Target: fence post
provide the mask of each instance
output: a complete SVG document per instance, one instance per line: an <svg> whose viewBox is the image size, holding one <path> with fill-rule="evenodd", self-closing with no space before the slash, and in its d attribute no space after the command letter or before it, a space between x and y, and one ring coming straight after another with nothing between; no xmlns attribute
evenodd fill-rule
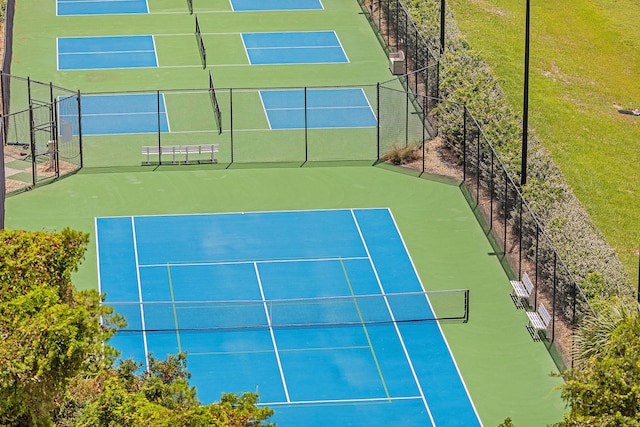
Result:
<svg viewBox="0 0 640 427"><path fill-rule="evenodd" d="M161 143L161 117L160 92L161 91L157 90L157 128L158 150L158 164L160 165L162 164Z"/></svg>
<svg viewBox="0 0 640 427"><path fill-rule="evenodd" d="M34 122L33 107L30 101L29 106L29 122L30 144L31 161L32 171L32 182L35 186L37 181L36 176L37 175L36 162L35 137Z"/></svg>
<svg viewBox="0 0 640 427"><path fill-rule="evenodd" d="M307 97L307 88L305 85L304 90L304 127L305 131L304 133L305 153L305 164L308 160L308 118Z"/></svg>
<svg viewBox="0 0 640 427"><path fill-rule="evenodd" d="M522 276L522 241L523 219L523 203L524 199L520 193L519 216L519 244L518 273L518 277Z"/></svg>
<svg viewBox="0 0 640 427"><path fill-rule="evenodd" d="M50 95L50 101L52 108L50 108L50 127L52 136L52 140L49 141L53 143L53 149L51 154L54 158L50 158L50 165L53 166L58 179L60 177L59 158L58 154L59 150L58 131L57 123L58 111L58 104L54 97L53 88L52 82L49 83Z"/></svg>
<svg viewBox="0 0 640 427"><path fill-rule="evenodd" d="M377 137L376 135L377 143L377 161L381 160L380 159L380 141L381 127L380 122L381 124L380 102L380 83L377 83L376 88L376 103L377 125Z"/></svg>
<svg viewBox="0 0 640 427"><path fill-rule="evenodd" d="M230 165L233 164L234 160L234 136L233 113L233 89L229 87L229 98L230 102L229 106L230 126Z"/></svg>
<svg viewBox="0 0 640 427"><path fill-rule="evenodd" d="M491 156L490 177L490 187L489 191L490 203L490 211L489 209L490 219L489 230L493 230L493 205L495 193L494 180L494 152L492 148L491 152Z"/></svg>
<svg viewBox="0 0 640 427"><path fill-rule="evenodd" d="M463 165L463 182L466 182L466 175L467 170L466 159L466 132L467 134L466 128L467 116L466 105L464 105L463 108L463 136L462 145L463 157L462 161Z"/></svg>
<svg viewBox="0 0 640 427"><path fill-rule="evenodd" d="M552 334L551 343L553 343L555 338L555 320L556 304L557 282L557 253L554 247L554 256L553 279L553 288L552 297L553 301L552 306Z"/></svg>
<svg viewBox="0 0 640 427"><path fill-rule="evenodd" d="M80 162L80 168L82 168L84 163L83 141L82 132L82 123L81 100L81 93L79 89L77 92L78 114L78 130L79 140Z"/></svg>
<svg viewBox="0 0 640 427"><path fill-rule="evenodd" d="M479 194L480 180L481 170L480 166L481 158L480 159L481 153L480 141L481 143L479 128L477 134L476 138L477 150L476 156L477 154L476 161L476 206L479 206ZM478 125L477 123L476 121L476 125Z"/></svg>
<svg viewBox="0 0 640 427"><path fill-rule="evenodd" d="M506 257L507 249L507 232L508 220L507 222L508 214L507 215L508 207L508 201L509 197L508 188L508 175L506 169L503 169L503 174L505 182L504 194L503 215L503 230L504 228L503 237L503 246L504 254L503 258Z"/></svg>
<svg viewBox="0 0 640 427"><path fill-rule="evenodd" d="M409 115L410 117L409 110L409 99L410 89L408 79L407 81L407 90L405 93L405 147L408 147L409 137Z"/></svg>

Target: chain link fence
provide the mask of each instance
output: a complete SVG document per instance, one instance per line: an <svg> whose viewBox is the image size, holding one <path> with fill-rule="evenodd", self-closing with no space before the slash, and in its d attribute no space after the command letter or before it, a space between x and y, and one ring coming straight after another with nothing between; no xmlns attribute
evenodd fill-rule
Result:
<svg viewBox="0 0 640 427"><path fill-rule="evenodd" d="M25 78L2 74L0 80L3 97L2 137L6 192L11 192L30 188L44 181L57 178L76 171L82 167L82 148L80 126L80 97L79 93L56 86L50 83L44 83Z"/></svg>

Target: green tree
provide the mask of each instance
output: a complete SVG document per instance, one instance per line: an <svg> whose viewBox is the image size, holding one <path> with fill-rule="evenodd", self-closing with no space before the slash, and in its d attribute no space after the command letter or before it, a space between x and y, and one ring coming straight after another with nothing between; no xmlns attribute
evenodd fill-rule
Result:
<svg viewBox="0 0 640 427"><path fill-rule="evenodd" d="M219 402L208 405L201 405L196 396L195 388L188 386L189 375L186 370L186 356L182 353L163 361L149 356L149 371L137 373L141 365L129 360L122 362L119 367L103 370L92 378L77 378L70 388L55 423L60 426L95 427L186 426L243 427L274 426L265 422L274 413L271 409L264 407L257 407L258 396L250 392L241 395L224 394Z"/></svg>
<svg viewBox="0 0 640 427"><path fill-rule="evenodd" d="M566 382L561 386L563 399L570 405L570 411L561 422L556 424L557 427L584 426L605 426L640 427L640 310L636 302L633 309L623 310L616 308L605 313L602 319L604 333L593 333L594 329L592 324L588 324L586 328L598 346L595 350L584 354L580 364L575 368L564 373ZM611 323L617 319L617 325L613 328Z"/></svg>
<svg viewBox="0 0 640 427"><path fill-rule="evenodd" d="M71 280L71 273L75 271L84 254L89 235L67 229L59 233L12 231L3 230L0 234L0 334L2 341L0 348L0 423L4 425L51 425L49 414L56 404L56 399L63 393L70 379L79 372L100 366L101 361L111 352L102 343L114 333L118 318L110 318L111 309L100 304L100 295L95 291L75 292Z"/></svg>
<svg viewBox="0 0 640 427"><path fill-rule="evenodd" d="M258 407L257 394L223 395L219 403L203 406L197 399L194 387L189 386L185 354L173 356L163 361L150 356L149 370L140 372L141 365L129 360L114 364L118 352L104 344L126 322L101 303L103 298L95 291L76 292L70 277L84 256L88 234L66 229L59 233L12 231L0 230L0 382L0 426L190 426L247 427L270 426L264 423L274 412L267 407Z"/></svg>

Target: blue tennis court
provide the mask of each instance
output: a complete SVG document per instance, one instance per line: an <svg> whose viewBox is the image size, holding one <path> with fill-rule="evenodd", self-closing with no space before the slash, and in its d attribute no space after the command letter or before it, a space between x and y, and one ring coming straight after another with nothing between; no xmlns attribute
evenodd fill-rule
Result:
<svg viewBox="0 0 640 427"><path fill-rule="evenodd" d="M389 209L333 210L96 218L96 229L100 290L107 293L106 301L128 319L128 327L118 332L110 343L121 351L123 356L145 362L149 353L162 357L182 351L188 352L187 365L201 400L206 403L217 400L223 392L258 391L262 403L276 410L273 420L280 426L325 426L339 421L340 426L400 425L404 427L481 425L437 321L433 321L434 315Z"/></svg>
<svg viewBox="0 0 640 427"><path fill-rule="evenodd" d="M145 14L149 12L148 5L146 0L57 0L57 16L81 15L124 14Z"/></svg>
<svg viewBox="0 0 640 427"><path fill-rule="evenodd" d="M320 0L230 0L232 9L234 11L271 11L316 10L323 10L323 6Z"/></svg>
<svg viewBox="0 0 640 427"><path fill-rule="evenodd" d="M323 128L360 128L375 127L377 123L375 115L363 90L358 88L347 88L343 89L310 89L306 91L302 90L264 90L260 91L261 100L271 129L284 129Z"/></svg>
<svg viewBox="0 0 640 427"><path fill-rule="evenodd" d="M337 36L334 31L313 31L309 32L277 32L245 33L241 34L242 39L250 64L258 65L273 64L311 64L334 63L347 63L348 59Z"/></svg>
<svg viewBox="0 0 640 427"><path fill-rule="evenodd" d="M86 135L131 134L169 132L169 124L166 110L164 94L160 94L160 98L155 94L111 94L109 95L82 95L81 101L82 133Z"/></svg>
<svg viewBox="0 0 640 427"><path fill-rule="evenodd" d="M88 37L66 37L57 39L58 70L74 70L157 67L158 63L154 39L152 35L142 35L140 36L110 36Z"/></svg>

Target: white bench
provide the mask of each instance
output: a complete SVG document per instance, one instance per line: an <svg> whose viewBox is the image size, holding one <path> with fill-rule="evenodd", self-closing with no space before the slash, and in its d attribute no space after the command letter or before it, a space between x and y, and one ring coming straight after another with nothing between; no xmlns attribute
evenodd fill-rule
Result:
<svg viewBox="0 0 640 427"><path fill-rule="evenodd" d="M159 156L171 156L171 164L177 164L182 163L187 164L194 161L192 156L199 156L205 154L211 154L206 160L207 163L217 163L215 155L219 150L218 144L203 144L199 145L167 146L142 146L142 155L146 156L146 162L142 163L148 165L157 163L151 160ZM197 162L200 163L206 161L198 158ZM192 157L191 161L189 158L190 154ZM179 157L184 156L182 160Z"/></svg>
<svg viewBox="0 0 640 427"><path fill-rule="evenodd" d="M528 323L527 327L533 334L534 340L542 331L546 336L548 329L549 325L551 322L551 316L545 307L542 303L540 303L537 311L530 311L526 312L528 319Z"/></svg>
<svg viewBox="0 0 640 427"><path fill-rule="evenodd" d="M511 295L514 297L514 301L519 300L524 308L525 307L531 306L530 302L530 298L533 294L534 289L534 285L526 272L522 275L522 280L513 280L510 282L512 287L512 291Z"/></svg>

